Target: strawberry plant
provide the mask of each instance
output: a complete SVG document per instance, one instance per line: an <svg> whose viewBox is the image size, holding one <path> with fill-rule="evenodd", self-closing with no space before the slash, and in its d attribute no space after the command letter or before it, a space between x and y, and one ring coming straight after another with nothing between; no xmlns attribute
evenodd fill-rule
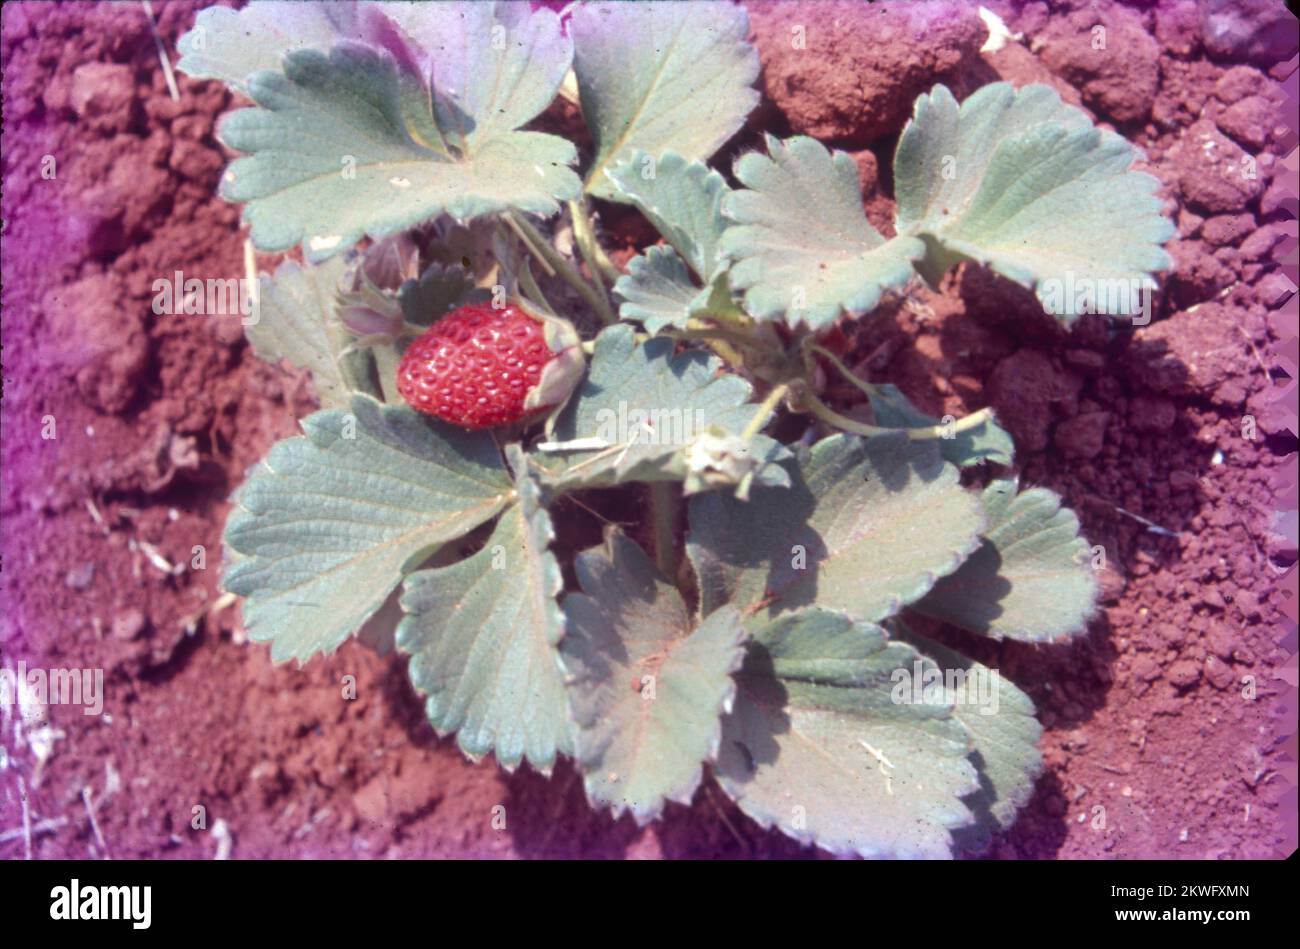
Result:
<svg viewBox="0 0 1300 949"><path fill-rule="evenodd" d="M243 597L246 629L280 660L306 660L355 636L402 652L433 727L470 755L549 771L560 755L576 761L592 804L647 822L694 795L706 773L757 823L842 855L930 857L977 849L1025 803L1040 767L1032 703L992 670L908 629L907 616L927 616L994 638L1046 643L1084 630L1097 588L1077 519L1052 492L974 466L1013 466L1013 443L987 408L960 419L927 417L892 386L857 377L845 363L846 341L871 332L863 317L921 280L934 287L954 265L984 266L1031 290L1067 325L1081 312L1115 312L1114 285L1145 287L1169 262L1160 245L1173 233L1132 146L1041 86L986 85L959 103L943 85L922 96L896 147L894 237L868 224L852 159L807 137L779 138L716 168L708 164L756 106L758 63L743 10L729 2L575 4L561 15L523 3L265 3L205 10L181 43L185 71L223 81L253 102L225 117L218 134L236 152L221 192L241 204L257 249L302 253L262 279L249 341L260 356L310 371L322 407L247 476L226 525L224 588ZM597 492L619 491L634 523L606 527L603 543L575 553L555 544L557 518L584 519ZM617 204L639 209L664 239L616 268L597 222ZM583 148L552 132L566 107L587 125ZM827 395L828 381L851 382L868 404L853 412Z"/></svg>

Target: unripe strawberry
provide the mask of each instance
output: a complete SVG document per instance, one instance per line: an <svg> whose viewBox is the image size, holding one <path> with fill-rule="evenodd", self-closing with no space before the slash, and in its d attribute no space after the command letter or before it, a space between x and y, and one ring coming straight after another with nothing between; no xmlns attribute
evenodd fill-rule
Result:
<svg viewBox="0 0 1300 949"><path fill-rule="evenodd" d="M585 363L579 337L567 320L534 313L516 302L499 309L485 303L462 306L438 320L406 349L397 371L397 387L402 396L414 409L467 429L483 429L508 424L564 403L581 376Z"/></svg>

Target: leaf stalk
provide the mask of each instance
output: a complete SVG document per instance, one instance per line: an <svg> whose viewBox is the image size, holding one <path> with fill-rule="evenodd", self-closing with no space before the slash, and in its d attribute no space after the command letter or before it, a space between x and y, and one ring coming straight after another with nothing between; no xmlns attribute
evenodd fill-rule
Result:
<svg viewBox="0 0 1300 949"><path fill-rule="evenodd" d="M809 343L809 350L827 359L838 372L849 382L869 397L878 394L878 388L870 383L857 377L839 357L829 350L815 343Z"/></svg>
<svg viewBox="0 0 1300 949"><path fill-rule="evenodd" d="M524 218L508 211L503 217L506 222L516 233L531 253L547 267L548 271L558 276L570 285L594 311L604 324L611 325L616 322L616 318L605 295L599 292L586 281L581 276L534 226Z"/></svg>
<svg viewBox="0 0 1300 949"><path fill-rule="evenodd" d="M580 199L567 202L573 223L575 238L584 260L591 271L596 282L603 288L602 277L611 285L616 282L621 275L607 255L597 239L586 199Z"/></svg>
<svg viewBox="0 0 1300 949"><path fill-rule="evenodd" d="M786 383L782 383L773 387L761 404L758 412L742 432L740 437L746 441L750 440L764 428L780 403L789 392L790 386Z"/></svg>
<svg viewBox="0 0 1300 949"><path fill-rule="evenodd" d="M675 482L654 482L650 485L652 516L653 536L656 565L662 574L675 586L677 582L676 537L676 525L678 501L677 486Z"/></svg>
<svg viewBox="0 0 1300 949"><path fill-rule="evenodd" d="M925 440L939 438L950 438L965 431L976 428L993 419L993 410L987 407L952 423L913 428L888 428L858 422L833 410L812 392L803 392L803 396L811 413L823 421L841 430L867 437L896 432L905 432L910 440Z"/></svg>

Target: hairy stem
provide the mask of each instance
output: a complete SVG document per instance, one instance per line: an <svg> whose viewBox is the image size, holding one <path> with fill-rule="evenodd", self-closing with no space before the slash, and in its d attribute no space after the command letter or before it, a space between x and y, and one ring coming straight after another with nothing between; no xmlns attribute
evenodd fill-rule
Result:
<svg viewBox="0 0 1300 949"><path fill-rule="evenodd" d="M905 432L911 440L922 440L938 438L950 438L960 433L979 426L993 418L993 409L985 408L952 423L916 428L888 428L861 423L836 412L810 391L801 393L813 415L839 429L866 437L893 432Z"/></svg>
<svg viewBox="0 0 1300 949"><path fill-rule="evenodd" d="M605 324L613 324L616 320L606 297L591 286L580 275L533 225L524 218L508 211L503 218L521 239L530 252L547 266L550 271L569 283Z"/></svg>
<svg viewBox="0 0 1300 949"><path fill-rule="evenodd" d="M557 276L557 271L551 261L551 256L559 256L548 254L550 247L543 237L535 229L530 226L525 230L524 221L508 213L503 215L503 219L519 239L524 246L542 266L548 276L553 277ZM535 242L532 237L537 237Z"/></svg>
<svg viewBox="0 0 1300 949"><path fill-rule="evenodd" d="M709 326L692 319L685 329L666 331L667 335L679 340L705 342L726 362L735 370L743 370L745 366L744 358L737 346L745 347L753 345L754 340L742 332L719 326Z"/></svg>
<svg viewBox="0 0 1300 949"><path fill-rule="evenodd" d="M579 201L569 201L568 205L574 230L574 237L581 257L590 272L595 291L609 305L609 292L597 259L594 231L584 206Z"/></svg>
<svg viewBox="0 0 1300 949"><path fill-rule="evenodd" d="M755 436L765 427L781 401L789 391L789 384L783 383L773 387L759 407L759 411L742 432L740 437L747 441Z"/></svg>
<svg viewBox="0 0 1300 949"><path fill-rule="evenodd" d="M402 404L403 401L397 389L397 372L402 356L396 344L374 346L372 351L375 367L384 401L390 404Z"/></svg>
<svg viewBox="0 0 1300 949"><path fill-rule="evenodd" d="M672 584L676 585L677 579L676 544L675 531L678 504L677 485L672 482L654 482L650 484L654 549L656 566Z"/></svg>
<svg viewBox="0 0 1300 949"><path fill-rule="evenodd" d="M696 319L692 319L688 321L686 329L680 332L689 339L720 340L727 341L739 346L755 346L755 337L735 325L729 326L718 324L711 325Z"/></svg>
<svg viewBox="0 0 1300 949"><path fill-rule="evenodd" d="M574 226L575 239L585 262L591 270L597 283L601 283L601 277L611 285L619 279L620 274L596 238L586 198L582 198L567 203Z"/></svg>
<svg viewBox="0 0 1300 949"><path fill-rule="evenodd" d="M877 387L857 377L834 353L815 343L809 344L809 350L827 359L840 373L845 379L869 397L878 393Z"/></svg>
<svg viewBox="0 0 1300 949"><path fill-rule="evenodd" d="M744 358L730 343L718 338L703 338L717 355L737 371L744 370Z"/></svg>
<svg viewBox="0 0 1300 949"><path fill-rule="evenodd" d="M527 296L551 313L555 313L553 308L536 282L526 257L517 275L520 286Z"/></svg>

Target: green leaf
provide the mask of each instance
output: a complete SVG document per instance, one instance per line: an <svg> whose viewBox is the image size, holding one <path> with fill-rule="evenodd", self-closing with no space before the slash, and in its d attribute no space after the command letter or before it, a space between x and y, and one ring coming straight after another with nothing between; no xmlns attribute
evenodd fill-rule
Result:
<svg viewBox="0 0 1300 949"><path fill-rule="evenodd" d="M269 2L262 0L237 11L228 7L212 6L197 13L194 27L179 39L178 48L181 55L176 68L196 78L216 79L241 92L247 92L246 80L255 72L279 69L285 52L303 49L328 50L340 40L357 34L362 9L358 4L339 3Z"/></svg>
<svg viewBox="0 0 1300 949"><path fill-rule="evenodd" d="M547 215L557 212L559 200L577 197L580 182L568 166L577 159L572 143L548 134L507 130L484 117L484 129L465 130L477 117L463 116L456 127L435 128L427 115L427 90L414 75L403 71L390 53L355 44L340 44L327 54L302 49L285 55L283 72L258 72L248 82L248 93L260 108L238 110L222 122L219 135L227 146L250 154L233 162L223 179L222 194L229 200L249 203L244 211L255 243L264 250L282 250L300 241L308 258L321 259L343 250L365 235L376 237L403 230L444 212L460 222L512 208ZM520 91L530 106L538 100L536 86L554 72L554 63L530 59L522 66L503 53L496 63L504 89ZM528 112L499 97L490 103L512 117ZM550 55L564 62L569 48L556 36ZM491 31L472 40L479 45L492 43Z"/></svg>
<svg viewBox="0 0 1300 949"><path fill-rule="evenodd" d="M259 302L256 322L248 324L245 333L256 355L270 362L285 360L297 368L309 370L322 408L343 408L350 404L352 392L371 390L368 375L369 362L366 353L347 351L351 337L335 317L335 302L340 283L347 268L341 256L318 266L304 268L291 261L282 262L272 277L259 278Z"/></svg>
<svg viewBox="0 0 1300 949"><path fill-rule="evenodd" d="M926 594L938 578L953 571L978 544L984 521L978 496L961 488L956 468L944 462L934 441L910 441L903 435L888 434L866 440L841 434L818 441L798 465L789 464L794 485L786 489L756 488L747 504L715 491L691 499L687 550L700 582L702 613L730 602L747 613L763 605L767 617L815 604L843 611L860 620L877 622Z"/></svg>
<svg viewBox="0 0 1300 949"><path fill-rule="evenodd" d="M1061 506L1059 495L1040 487L1017 493L1016 480L1006 479L992 482L982 495L989 523L982 544L956 572L940 581L915 608L929 616L993 637L1038 642L1083 632L1094 609L1098 585L1089 563L1089 545L1079 534L1079 521L1073 512Z"/></svg>
<svg viewBox="0 0 1300 949"><path fill-rule="evenodd" d="M722 176L700 162L690 162L671 152L658 159L638 150L629 162L609 171L609 176L624 197L634 203L666 238L670 246L655 246L628 262L628 273L617 280L614 289L625 301L620 308L621 318L641 321L652 335L667 327L683 328L692 316L721 306L734 311L725 274L728 264L719 247L727 222L721 213L722 199L729 191ZM692 281L692 271L700 283Z"/></svg>
<svg viewBox="0 0 1300 949"><path fill-rule="evenodd" d="M564 634L565 620L556 598L564 585L559 565L549 548L554 538L553 526L521 454L514 448L509 458L517 473L518 502L503 513L482 550L453 566L416 572L406 579L401 605L408 615L397 628L397 648L411 655L409 674L415 689L426 696L426 713L439 735L457 732L457 745L474 760L490 752L510 771L524 758L541 771L549 771L557 753L573 754L575 729L565 692L565 667L556 646Z"/></svg>
<svg viewBox="0 0 1300 949"><path fill-rule="evenodd" d="M993 832L1009 828L1030 798L1044 763L1036 745L1042 733L1031 698L995 670L914 632L896 619L893 623L898 638L911 645L934 662L942 677L918 683L925 699L925 689L932 688L938 693L937 700L952 705L954 717L965 726L973 741L971 760L979 772L980 790L964 800L977 817L975 823L955 833L959 849L972 853L987 851ZM908 681L916 690L917 676Z"/></svg>
<svg viewBox="0 0 1300 949"><path fill-rule="evenodd" d="M610 171L608 175L624 197L634 203L689 265L701 282L708 283L727 265L720 248L721 237L729 224L722 214L723 197L731 192L722 175L698 161L690 162L675 153L666 153L657 159L639 150L634 153L630 162Z"/></svg>
<svg viewBox="0 0 1300 949"><path fill-rule="evenodd" d="M491 437L429 422L411 409L384 407L368 396L354 395L350 413L335 409L317 412L303 420L304 436L279 441L242 487L225 529L225 543L238 555L225 571L224 588L245 597L244 618L251 639L271 642L274 660L300 659L337 647L380 607L405 574L444 542L460 537L510 503L512 490Z"/></svg>
<svg viewBox="0 0 1300 949"><path fill-rule="evenodd" d="M623 299L619 312L622 318L642 322L647 332L653 335L667 327L685 328L701 291L692 281L690 273L676 250L670 246L657 245L648 248L646 252L628 261L627 272L614 284L614 289Z"/></svg>
<svg viewBox="0 0 1300 949"><path fill-rule="evenodd" d="M579 554L575 567L582 592L569 594L563 601L569 629L560 649L571 672L569 687L578 727L576 758L584 774L587 793L592 802L610 807L616 817L629 810L641 825L659 816L666 800L688 805L702 777L702 763L713 759L718 750L721 714L730 710L736 686L730 674L740 668L746 631L736 611L725 607L698 625L674 586L660 574L639 546L616 529L608 532L604 547Z"/></svg>
<svg viewBox="0 0 1300 949"><path fill-rule="evenodd" d="M480 298L486 299L490 294L485 290L476 290L472 277L461 265L445 266L435 262L429 265L417 279L405 281L398 291L398 298L405 320L419 326L428 326L451 310Z"/></svg>
<svg viewBox="0 0 1300 949"><path fill-rule="evenodd" d="M961 106L942 84L917 100L914 115L901 136L895 158L898 232L925 238L929 256L922 269L932 284L954 260L972 259L1037 292L1045 307L1068 325L1078 314L1076 294L1093 285L1097 312L1120 313L1124 302L1136 303L1136 282L1149 281L1152 273L1169 269L1170 259L1160 246L1174 234L1173 225L1161 215L1155 177L1129 170L1140 153L1120 136L1094 128L1082 112L1064 104L1050 87L1032 84L1017 90L1006 83L995 83L973 93ZM1135 288L1131 302L1120 297L1129 284Z"/></svg>
<svg viewBox="0 0 1300 949"><path fill-rule="evenodd" d="M1014 443L1010 435L994 421L990 420L974 428L952 434L952 438L940 438L938 442L943 458L961 467L968 467L985 461L1008 466L1014 461ZM895 428L925 428L942 424L942 420L928 415L915 407L897 387L891 384L874 386L875 391L869 397L878 426Z"/></svg>
<svg viewBox="0 0 1300 949"><path fill-rule="evenodd" d="M553 11L532 9L527 2L352 3L256 2L237 12L219 9L200 12L195 29L181 39L181 68L199 77L222 79L240 92L249 93L248 76L259 71L282 69L284 54L309 48L323 54L342 42L391 57L399 66L403 116L410 122L413 136L443 154L475 152L477 146L525 124L550 105L572 62L572 46Z"/></svg>
<svg viewBox="0 0 1300 949"><path fill-rule="evenodd" d="M924 669L934 667L910 646L887 640L879 627L814 607L785 615L754 628L752 643L740 674L734 711L724 719L722 744L715 769L720 785L754 821L836 854L869 857L934 858L951 856L952 829L969 824L974 818L960 798L977 790L977 775L969 759L969 736L948 705L939 703L899 703L893 698L899 673L910 674L919 661Z"/></svg>
<svg viewBox="0 0 1300 949"><path fill-rule="evenodd" d="M747 402L753 392L748 382L733 374L719 374L720 360L697 350L673 356L674 342L664 337L637 344L632 326L620 324L604 329L597 338L586 379L557 419L552 442L559 445L579 439L600 439L604 447L594 450L562 450L532 455L542 470L544 485L554 490L610 485L628 481L681 481L687 472L686 451L711 426L735 435L743 431L760 408ZM753 443L758 458L782 457L781 446L765 436L755 436Z"/></svg>
<svg viewBox="0 0 1300 949"><path fill-rule="evenodd" d="M422 76L432 74L434 114L441 133L459 150L472 152L482 145L524 125L545 110L554 99L573 60L572 41L565 35L556 12L545 9L532 10L530 2L485 2L470 0L463 2L418 3L404 2L383 4L383 12L400 30L411 60L415 61Z"/></svg>
<svg viewBox="0 0 1300 949"><path fill-rule="evenodd" d="M870 225L863 210L857 171L853 160L844 152L831 153L817 140L800 136L782 141L768 135L768 155L748 153L735 163L735 176L749 189L729 193L723 200L723 212L736 223L723 234L722 250L735 261L730 271L733 288L744 291L746 310L758 320L784 320L793 327L805 322L815 330L826 328L845 311L857 315L874 308L886 291L903 286L914 274L912 261L924 255L924 244L913 235L886 240Z"/></svg>
<svg viewBox="0 0 1300 949"><path fill-rule="evenodd" d="M748 19L742 7L728 3L684 2L646 2L638 3L585 3L575 7L569 28L575 44L574 65L582 110L596 143L596 156L584 182L586 191L609 200L625 200L606 172L631 159L637 149L656 156L672 151L688 160L707 159L739 129L760 98L751 86L760 71L757 53L747 42Z"/></svg>
<svg viewBox="0 0 1300 949"><path fill-rule="evenodd" d="M357 640L382 656L389 655L396 647L396 633L398 625L406 617L401 606L401 586L391 592L381 607L362 626L356 633ZM408 566L409 573L416 570L450 565L463 559L463 550L479 546L489 533L490 524L485 523L458 540L445 544L430 556Z"/></svg>

